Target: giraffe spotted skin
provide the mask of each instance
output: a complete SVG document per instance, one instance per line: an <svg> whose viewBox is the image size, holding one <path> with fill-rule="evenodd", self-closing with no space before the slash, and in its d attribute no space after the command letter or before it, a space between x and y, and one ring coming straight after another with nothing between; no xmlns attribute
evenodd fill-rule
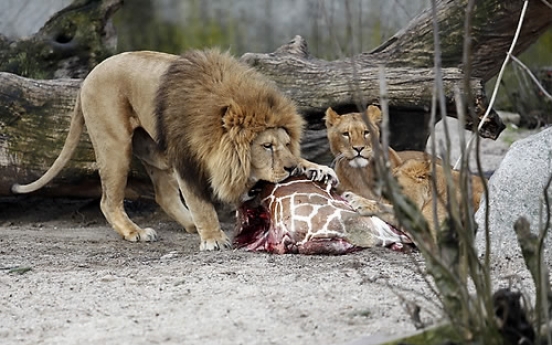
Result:
<svg viewBox="0 0 552 345"><path fill-rule="evenodd" d="M267 183L259 187L260 192L254 199L244 202L237 211L234 246L252 251L261 251L280 254L288 253L311 254L344 254L370 247L383 246L396 250L404 250L404 245L413 243L409 237L376 217L362 216L355 212L345 199L341 198L330 186L301 177L294 177L277 184Z"/></svg>

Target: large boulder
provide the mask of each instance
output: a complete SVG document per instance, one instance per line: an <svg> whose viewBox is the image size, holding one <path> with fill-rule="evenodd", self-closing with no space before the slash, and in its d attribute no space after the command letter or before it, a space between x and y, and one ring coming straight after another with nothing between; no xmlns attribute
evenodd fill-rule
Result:
<svg viewBox="0 0 552 345"><path fill-rule="evenodd" d="M552 172L552 128L548 128L536 134L514 142L499 166L492 176L489 181L489 227L491 234L493 248L503 249L504 245L509 246L516 242L513 226L515 221L522 215L530 221L532 231L536 232L539 228L541 209L545 221L545 205L543 195L544 188ZM483 239L482 233L484 229L486 207L483 199L481 205L475 216L477 222L479 226L479 239ZM552 199L552 187L547 193Z"/></svg>

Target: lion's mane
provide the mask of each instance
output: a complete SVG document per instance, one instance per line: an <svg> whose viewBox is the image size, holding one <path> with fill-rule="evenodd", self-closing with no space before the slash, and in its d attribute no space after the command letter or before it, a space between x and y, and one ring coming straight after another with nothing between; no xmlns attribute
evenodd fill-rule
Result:
<svg viewBox="0 0 552 345"><path fill-rule="evenodd" d="M251 172L251 143L259 133L269 128L284 128L291 138L290 151L299 157L300 153L300 142L304 121L297 111L294 104L278 90L274 84L254 69L238 61L229 54L217 50L197 51L193 50L181 55L168 69L161 81L156 100L156 113L158 121L158 142L160 148L174 164L179 174L199 196L211 200L213 195L222 202L237 202L246 189Z"/></svg>

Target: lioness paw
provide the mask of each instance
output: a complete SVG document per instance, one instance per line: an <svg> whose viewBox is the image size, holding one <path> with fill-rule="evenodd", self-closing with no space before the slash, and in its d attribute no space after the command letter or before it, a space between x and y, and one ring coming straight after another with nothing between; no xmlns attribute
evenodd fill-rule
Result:
<svg viewBox="0 0 552 345"><path fill-rule="evenodd" d="M378 202L376 201L367 199L352 192L348 191L341 194L342 198L348 202L352 209L362 215L372 215L378 211Z"/></svg>
<svg viewBox="0 0 552 345"><path fill-rule="evenodd" d="M216 251L226 249L231 249L232 245L230 241L226 235L221 231L221 235L220 238L202 239L201 242L200 247L200 251Z"/></svg>
<svg viewBox="0 0 552 345"><path fill-rule="evenodd" d="M359 199L362 199L362 197L350 191L347 191L341 194L342 199L343 198L349 202L349 203Z"/></svg>

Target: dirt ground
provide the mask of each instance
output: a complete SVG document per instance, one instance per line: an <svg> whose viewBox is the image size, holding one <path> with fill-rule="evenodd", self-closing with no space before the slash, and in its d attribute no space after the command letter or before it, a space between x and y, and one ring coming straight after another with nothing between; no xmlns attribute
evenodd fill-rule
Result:
<svg viewBox="0 0 552 345"><path fill-rule="evenodd" d="M324 344L370 344L369 336L403 334L416 330L404 309L404 300L421 305L423 322L431 323L442 319L437 300L423 277L423 258L418 254L402 254L379 248L342 256L273 255L232 251L200 253L198 235L184 233L152 204L128 203L129 214L139 225L156 227L162 239L156 243L125 243L107 226L95 200L40 199L24 197L0 199L0 331L1 344ZM493 258L492 273L496 286L503 286L514 280L517 287L531 291L529 274L524 269L515 243L504 241L500 257ZM489 171L496 169L509 144L527 132L504 133L497 142L485 141L482 151ZM226 230L231 230L231 223L226 223Z"/></svg>

